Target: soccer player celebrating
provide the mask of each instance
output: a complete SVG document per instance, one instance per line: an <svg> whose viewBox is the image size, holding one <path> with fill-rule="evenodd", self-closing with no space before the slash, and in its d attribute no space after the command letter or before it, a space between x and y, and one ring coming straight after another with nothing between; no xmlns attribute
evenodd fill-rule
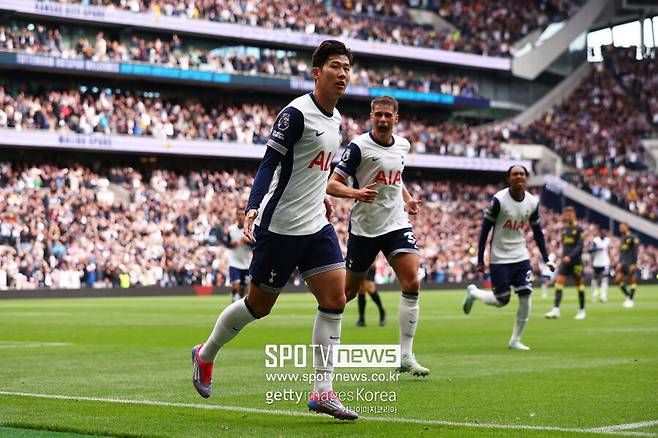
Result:
<svg viewBox="0 0 658 438"><path fill-rule="evenodd" d="M562 298L564 286L568 276L573 275L578 292L579 310L574 318L577 320L582 320L586 317L585 306L585 288L583 276L584 267L582 261L582 254L584 246L584 231L576 222L576 213L574 207L568 206L563 209L563 218L566 225L562 232L563 256L558 270L558 274L556 280L554 306L550 311L545 314L545 318L554 319L560 317L560 306Z"/></svg>
<svg viewBox="0 0 658 438"><path fill-rule="evenodd" d="M236 213L237 222L229 226L227 236L226 242L228 249L227 253L229 265L229 277L231 285L231 289L232 303L245 296L248 277L248 270L251 259L251 243L244 233L245 211L240 207L238 207Z"/></svg>
<svg viewBox="0 0 658 438"><path fill-rule="evenodd" d="M599 235L594 238L590 247L590 255L592 263L593 273L591 281L592 293L592 300L595 301L598 299L604 304L607 300L608 277L609 273L610 261L609 253L610 239L605 228L599 226ZM599 283L601 288L599 294Z"/></svg>
<svg viewBox="0 0 658 438"><path fill-rule="evenodd" d="M539 199L525 190L529 170L517 164L507 170L509 187L495 194L491 204L485 215L479 239L478 252L478 269L483 275L486 271L484 260L485 248L489 232L494 229L490 250L490 269L493 291L481 290L471 283L467 288L463 309L464 313L470 313L474 300L478 299L489 305L503 307L509 303L512 290L519 296L519 305L511 338L508 344L509 349L530 350L521 341L521 337L527 323L531 308L532 270L524 234L524 229L527 223L531 224L535 240L541 253L542 259L551 271L555 271L555 264L549 260L544 237L540 224L539 211Z"/></svg>
<svg viewBox="0 0 658 438"><path fill-rule="evenodd" d="M626 298L623 304L624 308L630 308L634 307L634 298L636 290L637 256L638 258L639 241L638 237L631 232L627 224L621 223L619 227L621 235L620 256L620 262L616 270L616 284L619 285ZM630 285L630 291L627 289Z"/></svg>
<svg viewBox="0 0 658 438"><path fill-rule="evenodd" d="M402 181L405 157L411 147L409 141L392 133L399 118L397 101L389 96L375 98L371 103L370 121L372 130L352 139L330 179L326 192L334 197L357 199L350 220L350 231L347 247L347 266L345 294L348 301L356 296L363 279L378 253L383 251L403 287L399 308L401 363L399 370L417 376L428 376L429 370L417 363L412 350L414 337L419 317L418 299L420 282L418 276L419 252L407 213L416 215L421 203L411 196ZM354 180L353 187L346 185L350 176Z"/></svg>
<svg viewBox="0 0 658 438"><path fill-rule="evenodd" d="M269 314L284 286L297 266L319 304L313 329L312 342L319 347L314 349L315 385L307 406L310 410L340 419L353 420L359 416L344 406L332 390L333 366L330 349L340 343L342 316L345 304L344 283L344 261L334 228L329 222L334 209L325 195L332 160L341 142L340 129L341 115L334 107L348 86L353 58L351 52L340 41L328 40L320 44L312 56L312 72L315 83L314 91L295 99L279 113L268 141L266 151L255 178L248 202L244 231L246 236L255 243L250 270L251 279L247 297L229 305L219 316L215 326L207 341L193 348L194 386L202 397L210 397L213 363L219 350L248 324Z"/></svg>
<svg viewBox="0 0 658 438"><path fill-rule="evenodd" d="M385 326L386 322L386 313L377 290L375 280L375 264L373 263L368 270L366 277L363 280L358 292L358 306L359 318L357 322L358 327L366 327L365 320L366 295L370 295L370 296L377 306L379 311L379 326Z"/></svg>

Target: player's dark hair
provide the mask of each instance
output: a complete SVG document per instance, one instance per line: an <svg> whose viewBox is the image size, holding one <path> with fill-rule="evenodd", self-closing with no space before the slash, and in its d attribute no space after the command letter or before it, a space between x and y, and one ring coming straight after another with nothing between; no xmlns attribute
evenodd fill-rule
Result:
<svg viewBox="0 0 658 438"><path fill-rule="evenodd" d="M507 173L507 177L508 179L511 175L512 169L516 167L519 167L523 169L525 173L526 176L529 176L529 172L527 168L525 166L517 164L515 164L508 168Z"/></svg>
<svg viewBox="0 0 658 438"><path fill-rule="evenodd" d="M315 67L322 68L329 58L334 55L345 55L348 59L351 66L354 60L352 52L341 42L336 40L325 40L317 47L312 56L312 66Z"/></svg>
<svg viewBox="0 0 658 438"><path fill-rule="evenodd" d="M375 105L383 105L392 106L395 114L396 113L398 112L398 103L396 99L394 97L386 95L384 95L376 98L371 101L371 111L375 111L374 110Z"/></svg>

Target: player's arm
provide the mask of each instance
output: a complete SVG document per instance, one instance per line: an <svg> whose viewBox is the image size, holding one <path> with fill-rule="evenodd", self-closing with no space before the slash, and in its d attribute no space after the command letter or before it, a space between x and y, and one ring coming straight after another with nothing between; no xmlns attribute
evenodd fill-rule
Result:
<svg viewBox="0 0 658 438"><path fill-rule="evenodd" d="M362 202L371 203L376 199L378 192L372 188L377 184L373 183L359 189L347 186L348 177L355 175L357 169L361 161L361 153L359 147L351 142L347 147L334 171L329 179L326 192L329 195L339 198L344 198L355 199Z"/></svg>
<svg viewBox="0 0 658 438"><path fill-rule="evenodd" d="M403 200L405 204L407 212L412 215L417 215L419 208L422 204L423 200L417 200L411 196L404 182L402 182L402 190Z"/></svg>
<svg viewBox="0 0 658 438"><path fill-rule="evenodd" d="M484 254L489 233L494 226L498 215L500 211L500 203L498 199L494 197L490 206L485 214L482 225L478 243L478 270L483 273L484 273L486 269L484 261Z"/></svg>
<svg viewBox="0 0 658 438"><path fill-rule="evenodd" d="M555 271L555 264L549 261L548 253L546 247L545 238L540 223L539 210L539 206L537 206L537 209L531 214L530 219L531 226L533 233L534 238L537 245L540 251L542 258L543 262L548 266L551 271Z"/></svg>
<svg viewBox="0 0 658 438"><path fill-rule="evenodd" d="M269 139L266 144L267 148L263 159L256 174L247 205L244 229L244 234L250 241L255 242L252 230L253 223L257 216L260 205L270 186L276 169L286 155L292 153L293 146L301 138L304 128L304 116L298 109L291 107L286 107L279 115L276 120Z"/></svg>

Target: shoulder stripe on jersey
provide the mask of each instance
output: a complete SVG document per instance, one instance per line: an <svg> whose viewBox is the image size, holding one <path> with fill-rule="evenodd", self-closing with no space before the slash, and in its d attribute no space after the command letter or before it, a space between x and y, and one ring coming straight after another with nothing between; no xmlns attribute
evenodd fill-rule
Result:
<svg viewBox="0 0 658 438"><path fill-rule="evenodd" d="M294 153L290 153L285 155L280 163L281 167L281 171L277 186L274 191L274 192L264 209L260 224L264 229L268 229L274 212L280 200L292 174L294 159Z"/></svg>
<svg viewBox="0 0 658 438"><path fill-rule="evenodd" d="M266 146L270 147L284 155L287 153L288 149L284 146L277 142L272 139L269 139L266 144Z"/></svg>
<svg viewBox="0 0 658 438"><path fill-rule="evenodd" d="M341 169L337 167L334 170L335 173L337 173L343 177L343 178L348 179L349 177L349 176L346 172Z"/></svg>

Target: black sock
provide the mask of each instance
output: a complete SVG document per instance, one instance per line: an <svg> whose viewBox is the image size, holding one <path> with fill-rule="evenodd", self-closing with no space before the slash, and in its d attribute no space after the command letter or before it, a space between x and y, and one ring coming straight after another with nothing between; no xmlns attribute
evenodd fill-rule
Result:
<svg viewBox="0 0 658 438"><path fill-rule="evenodd" d="M358 294L358 299L359 319L359 321L364 321L364 317L366 304L366 299L365 295Z"/></svg>
<svg viewBox="0 0 658 438"><path fill-rule="evenodd" d="M630 295L627 289L625 284L624 284L620 286L620 288L622 292L626 297L630 297Z"/></svg>
<svg viewBox="0 0 658 438"><path fill-rule="evenodd" d="M371 299L374 301L378 308L380 313L380 314L385 311L384 310L381 300L377 290L376 290L370 294Z"/></svg>
<svg viewBox="0 0 658 438"><path fill-rule="evenodd" d="M636 291L636 287L635 285L631 285L629 295L628 295L631 300L633 300Z"/></svg>
<svg viewBox="0 0 658 438"><path fill-rule="evenodd" d="M554 307L560 308L559 307L562 300L562 296L563 292L561 288L557 288L555 291L555 294Z"/></svg>
<svg viewBox="0 0 658 438"><path fill-rule="evenodd" d="M585 306L585 291L578 291L578 295L579 307L581 310L584 310Z"/></svg>

